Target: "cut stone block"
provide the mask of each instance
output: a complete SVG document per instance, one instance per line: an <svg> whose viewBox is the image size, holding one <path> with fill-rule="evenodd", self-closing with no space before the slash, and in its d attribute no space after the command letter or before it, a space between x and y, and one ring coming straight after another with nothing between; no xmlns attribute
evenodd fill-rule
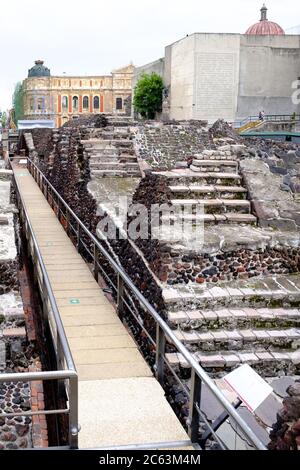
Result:
<svg viewBox="0 0 300 470"><path fill-rule="evenodd" d="M274 358L271 353L265 352L257 352L255 353L259 360L267 362L273 361L274 359Z"/></svg>
<svg viewBox="0 0 300 470"><path fill-rule="evenodd" d="M237 354L240 359L240 360L242 363L253 364L257 363L259 360L257 356L255 354L251 353L239 353Z"/></svg>
<svg viewBox="0 0 300 470"><path fill-rule="evenodd" d="M198 360L203 367L224 367L226 362L222 355L209 355L197 354L197 356Z"/></svg>
<svg viewBox="0 0 300 470"><path fill-rule="evenodd" d="M183 322L188 320L188 317L186 313L182 311L178 311L180 312L168 312L168 320L173 323L178 323Z"/></svg>
<svg viewBox="0 0 300 470"><path fill-rule="evenodd" d="M209 342L214 340L213 335L212 337L212 333L206 332L208 333L199 333L199 341L202 342Z"/></svg>
<svg viewBox="0 0 300 470"><path fill-rule="evenodd" d="M19 327L21 328L11 328L3 329L3 336L6 337L26 337L26 331L24 327Z"/></svg>
<svg viewBox="0 0 300 470"><path fill-rule="evenodd" d="M249 330L240 330L239 332L241 336L242 336L245 341L255 341L256 339L255 331Z"/></svg>
<svg viewBox="0 0 300 470"><path fill-rule="evenodd" d="M224 358L226 362L226 367L232 367L240 363L240 360L238 356L236 355L231 354L229 355L223 355Z"/></svg>

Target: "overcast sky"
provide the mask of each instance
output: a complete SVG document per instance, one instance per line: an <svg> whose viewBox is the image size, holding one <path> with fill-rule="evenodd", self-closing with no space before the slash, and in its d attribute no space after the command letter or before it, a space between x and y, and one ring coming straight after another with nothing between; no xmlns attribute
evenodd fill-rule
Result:
<svg viewBox="0 0 300 470"><path fill-rule="evenodd" d="M165 46L193 32L221 32L244 33L249 26L259 20L263 0L46 0L0 0L0 42L1 46L0 101L0 109L5 109L11 106L11 96L16 82L25 78L35 59L43 59L53 75L69 74L78 75L92 74L96 75L109 74L111 70L125 65L132 61L135 65L139 66L163 56ZM269 19L277 22L285 29L300 25L300 0L266 0Z"/></svg>

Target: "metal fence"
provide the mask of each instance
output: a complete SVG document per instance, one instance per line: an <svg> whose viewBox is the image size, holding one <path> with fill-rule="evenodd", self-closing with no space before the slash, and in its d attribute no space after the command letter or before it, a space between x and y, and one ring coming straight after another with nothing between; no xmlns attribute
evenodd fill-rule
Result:
<svg viewBox="0 0 300 470"><path fill-rule="evenodd" d="M0 373L0 383L10 383L54 380L58 381L63 387L67 397L67 404L66 408L56 409L48 409L36 411L1 413L1 417L8 418L16 416L53 415L67 414L69 418L69 428L68 447L76 449L78 446L78 434L79 430L78 419L78 377L76 369L68 343L50 282L27 211L17 181L14 179L16 194L17 204L21 221L28 241L28 245L33 261L35 272L35 278L39 285L42 300L43 314L43 320L48 324L55 353L56 359L56 370L35 372Z"/></svg>
<svg viewBox="0 0 300 470"><path fill-rule="evenodd" d="M265 115L262 121L260 122L287 122L291 123L300 121L300 116L299 114L291 115L279 115L271 114L269 115ZM251 116L239 121L234 121L233 126L235 128L239 128L251 122L261 121L260 120L259 116Z"/></svg>

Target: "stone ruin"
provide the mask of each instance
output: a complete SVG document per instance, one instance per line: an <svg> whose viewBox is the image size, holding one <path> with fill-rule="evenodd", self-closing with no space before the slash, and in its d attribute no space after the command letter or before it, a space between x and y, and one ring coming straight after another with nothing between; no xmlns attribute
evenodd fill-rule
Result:
<svg viewBox="0 0 300 470"><path fill-rule="evenodd" d="M119 194L131 195L133 202L144 204L148 209L152 203L191 208L199 203L203 208L203 213L199 216L191 210L185 221L193 229L200 222L204 230L204 238L200 245L188 238L169 239L167 232L161 240L119 240L108 243L137 286L167 321L176 335L192 353L201 366L214 378L221 388L222 375L247 362L269 382L280 380L281 387L293 384L300 370L300 258L299 145L290 143L243 139L226 123L218 121L209 130L205 122L139 123L108 118L103 127L95 127L95 121L77 125L67 126L49 133L46 146L41 146L40 131L25 136L28 154L36 160L56 188L90 229L96 234L100 211L107 215L108 203L115 204ZM267 413L264 409L257 415L265 430L264 441L268 444L270 431L278 413L279 425L271 434L273 442L282 424L279 413L283 396L274 392ZM190 372L186 361L168 345L168 361L189 384ZM170 398L184 422L187 410L177 386L171 382L169 389ZM142 348L151 362L153 355L142 338ZM182 214L174 213L171 225L182 221ZM119 221L110 215L120 230Z"/></svg>

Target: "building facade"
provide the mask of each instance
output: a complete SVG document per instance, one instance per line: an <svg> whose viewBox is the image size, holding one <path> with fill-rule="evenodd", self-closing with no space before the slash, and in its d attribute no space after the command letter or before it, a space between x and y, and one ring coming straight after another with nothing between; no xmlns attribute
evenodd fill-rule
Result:
<svg viewBox="0 0 300 470"><path fill-rule="evenodd" d="M28 72L28 76L23 82L23 96L24 118L26 120L48 119L53 120L58 128L70 119L75 119L84 114L96 114L101 113L126 115L130 113L130 109L132 86L132 79L135 66L131 65L112 71L111 75L105 76L52 76L49 69L44 65L43 61L37 60L34 65Z"/></svg>
<svg viewBox="0 0 300 470"><path fill-rule="evenodd" d="M300 112L299 103L291 98L300 81L300 35L286 35L279 25L267 19L267 8L262 6L260 21L248 29L245 34L231 34L197 33L188 36L166 47L164 57L152 63L135 69L133 88L142 73L156 72L162 76L165 86L163 101L163 118L180 120L191 119L203 119L212 122L219 118L223 118L229 122L252 115L257 115L261 109L267 114L291 114Z"/></svg>

